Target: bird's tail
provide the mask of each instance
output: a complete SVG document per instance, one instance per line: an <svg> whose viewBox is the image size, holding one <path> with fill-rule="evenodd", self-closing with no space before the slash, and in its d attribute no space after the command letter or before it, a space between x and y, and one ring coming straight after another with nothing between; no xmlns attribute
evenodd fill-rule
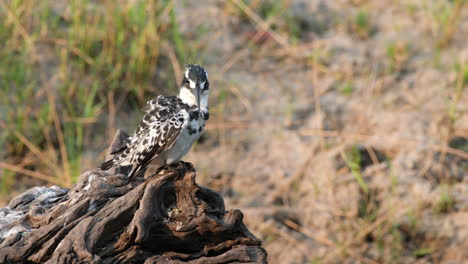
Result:
<svg viewBox="0 0 468 264"><path fill-rule="evenodd" d="M107 170L114 166L116 164L115 159L111 159L107 161L106 161L99 166L99 169L103 170Z"/></svg>
<svg viewBox="0 0 468 264"><path fill-rule="evenodd" d="M134 165L134 166L128 176L130 178L128 179L133 179L137 177L141 176L141 174L145 172L145 167L144 167L140 165Z"/></svg>

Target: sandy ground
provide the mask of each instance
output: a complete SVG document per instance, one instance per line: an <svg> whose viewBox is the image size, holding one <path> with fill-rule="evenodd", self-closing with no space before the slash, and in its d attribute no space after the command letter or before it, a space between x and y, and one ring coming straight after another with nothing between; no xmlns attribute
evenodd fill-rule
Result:
<svg viewBox="0 0 468 264"><path fill-rule="evenodd" d="M258 25L225 15L226 11L215 4L180 6L189 15L179 18L186 33L193 29L193 21L210 27L206 50L211 54L207 67L214 79L211 99L218 105L204 140L185 159L195 164L199 172L198 181L222 192L229 207L242 208L251 231L264 240L272 263L462 263L468 260L468 166L467 154L468 117L466 113L468 102L467 89L461 90L455 107L458 113L455 121L450 121L447 112L459 79L454 67L457 63L465 63L468 58L468 10L463 10L458 28L450 42L444 48L434 48L439 33L432 16L431 1L410 1L400 5L393 1L293 1L284 15L300 21L304 29L297 45L284 45L270 34L261 45L247 47L245 40L258 30ZM364 191L343 161L341 155L351 148L361 154L361 175L368 189ZM353 28L353 21L359 12L366 9L369 13L369 36L361 36L358 29ZM219 103L220 93L228 94L226 101Z"/></svg>

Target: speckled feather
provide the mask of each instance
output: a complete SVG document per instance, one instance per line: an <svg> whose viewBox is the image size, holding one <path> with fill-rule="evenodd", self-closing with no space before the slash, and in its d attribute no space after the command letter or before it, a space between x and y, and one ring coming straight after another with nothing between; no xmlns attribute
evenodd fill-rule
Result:
<svg viewBox="0 0 468 264"><path fill-rule="evenodd" d="M113 153L118 155L112 159L103 163L99 168L106 170L116 165L135 165L129 176L134 176L152 160L156 156L162 152L169 149L173 146L183 129L190 120L190 107L182 102L178 97L172 96L160 96L147 102L145 108L143 109L146 113L143 118L133 136L129 140L125 147Z"/></svg>

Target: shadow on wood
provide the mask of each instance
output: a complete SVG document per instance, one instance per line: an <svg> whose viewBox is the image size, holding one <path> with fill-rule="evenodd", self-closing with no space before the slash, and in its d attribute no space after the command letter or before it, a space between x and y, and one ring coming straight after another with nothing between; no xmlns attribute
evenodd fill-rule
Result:
<svg viewBox="0 0 468 264"><path fill-rule="evenodd" d="M224 202L221 196L215 192L196 184L194 167L189 163L181 162L143 180L129 182L126 175L109 173L98 171L90 171L83 174L76 185L70 190L54 186L50 188L38 187L29 190L11 201L8 207L0 209L0 263L245 263L266 263L266 252L261 246L261 241L251 234L243 222L243 214L238 210L225 210Z"/></svg>

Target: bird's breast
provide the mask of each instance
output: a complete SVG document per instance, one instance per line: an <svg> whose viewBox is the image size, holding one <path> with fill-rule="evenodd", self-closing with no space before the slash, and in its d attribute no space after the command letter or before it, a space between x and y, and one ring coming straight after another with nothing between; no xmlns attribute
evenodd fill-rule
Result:
<svg viewBox="0 0 468 264"><path fill-rule="evenodd" d="M171 163L179 161L190 149L193 144L200 136L202 132L204 125L204 120L200 119L195 119L188 122L188 123L181 133L179 137L172 148L165 154L167 163Z"/></svg>
<svg viewBox="0 0 468 264"><path fill-rule="evenodd" d="M198 138L202 132L206 122L203 118L198 118L200 119L193 119L188 122L187 126L186 131L190 137L195 137L195 140L198 139Z"/></svg>

